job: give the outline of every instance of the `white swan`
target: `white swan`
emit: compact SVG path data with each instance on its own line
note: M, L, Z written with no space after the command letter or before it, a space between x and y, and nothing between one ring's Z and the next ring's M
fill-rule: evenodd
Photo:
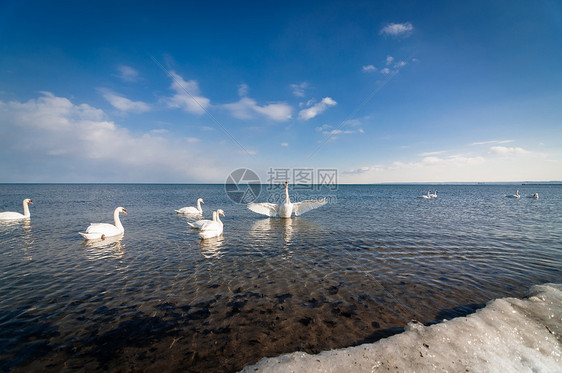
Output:
M533 193L535 194L529 195L528 194L527 198L533 198L538 199L539 197L538 193Z
M202 214L202 210L201 203L205 204L202 198L198 198L197 201L197 207L190 206L188 207L184 207L178 210L175 210L176 213L181 214Z
M223 224L220 219L220 215L225 216L223 211L221 215L218 211L213 217L217 220L207 222L201 226L199 235L201 239L206 239L219 236L223 233Z
M429 199L431 198L430 191L428 190L427 194L425 194L419 197L420 198Z
M201 229L201 227L208 223L217 221L217 215L219 214L223 216L225 216L224 211L221 209L216 210L218 211L213 211L212 216L212 220L207 220L209 219L203 220L199 220L193 223L189 222L188 223L189 226L194 229Z
M511 198L515 198L519 199L520 197L518 189L515 194L516 195L506 195L506 197Z
M298 216L313 209L317 208L326 204L327 202L325 198L320 200L308 200L291 204L288 191L288 182L285 182L285 201L282 205L270 203L251 203L247 205L248 209L256 213L272 217L277 216L281 218L290 218L293 212Z
M4 212L0 213L0 220L13 220L30 218L30 212L28 204L33 204L33 202L29 199L24 199L23 202L23 206L24 214L23 214L16 212Z
M437 198L437 189L433 194L429 194L430 198Z
M98 239L104 239L107 237L116 236L124 233L124 229L120 221L119 217L119 213L123 212L126 216L127 214L126 210L122 207L117 207L114 211L114 221L115 225L106 223L91 223L87 229L85 233L79 231L79 234L87 240Z

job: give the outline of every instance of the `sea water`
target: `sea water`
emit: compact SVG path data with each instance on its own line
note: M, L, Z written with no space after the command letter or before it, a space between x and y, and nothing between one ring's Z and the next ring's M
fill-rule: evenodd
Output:
M371 342L399 333L392 338L409 335L415 327L470 314L496 298L524 297L534 284L562 283L562 185L409 185L339 186L333 190L290 190L296 200L326 196L329 203L300 217L280 220L257 215L231 200L222 185L52 185L0 185L0 211L21 211L23 198L32 198L31 220L0 224L0 366L2 370L120 370L237 371L264 358L295 352L312 354ZM175 214L174 209L194 205L198 197L204 198L204 217L210 219L212 209L223 208L224 235L216 239L202 241L186 224L197 218ZM120 218L126 231L122 238L87 243L77 234L93 222L111 222L114 208L123 205L129 214ZM419 198L429 190L439 189L437 199ZM257 202L271 200L273 195L264 189ZM466 329L446 336L459 342ZM519 189L521 199L505 198ZM539 199L525 197L537 192Z

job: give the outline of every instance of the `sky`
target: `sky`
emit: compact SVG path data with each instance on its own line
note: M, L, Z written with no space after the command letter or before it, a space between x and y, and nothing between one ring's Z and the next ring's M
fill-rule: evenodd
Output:
M320 170L336 170L338 183L479 182L540 181L562 180L562 3L552 0L514 1L212 1L158 2L138 1L0 1L0 182L223 183L234 169L249 168L265 183L285 172L292 177L300 170L312 170L316 178Z

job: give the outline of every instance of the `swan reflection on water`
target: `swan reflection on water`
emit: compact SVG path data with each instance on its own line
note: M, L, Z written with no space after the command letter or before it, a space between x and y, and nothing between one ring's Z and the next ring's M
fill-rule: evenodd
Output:
M255 221L252 225L249 232L252 237L256 240L264 240L273 238L281 234L286 245L293 244L296 236L303 238L310 235L317 236L320 227L309 220L298 217L291 218L283 219L268 218Z
M103 239L86 240L80 244L86 249L86 258L90 260L97 260L104 259L110 257L117 259L123 258L125 245L121 244L121 240L125 234L121 234L117 236L108 237Z
M27 219L0 220L0 233L9 232L10 235L20 237L23 239L24 245L22 245L23 259L28 261L34 260L30 250L33 246L35 242L32 233L32 224L30 218L25 218Z
M223 255L224 251L224 246L225 242L223 234L219 236L210 238L204 240L200 240L200 244L201 254L207 259L215 258L219 258Z
M259 240L264 240L276 235L279 232L283 232L283 237L286 244L290 243L293 237L293 223L295 219L291 218L287 219L280 219L269 218L265 219L261 219L254 222L250 229L250 234L254 239Z

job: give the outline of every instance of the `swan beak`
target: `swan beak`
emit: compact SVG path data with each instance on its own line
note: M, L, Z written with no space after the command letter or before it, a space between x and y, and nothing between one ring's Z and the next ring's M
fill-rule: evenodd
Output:
M30 200L28 203L33 205L33 202Z
M122 211L125 215L128 215L126 211L125 210L124 208Z

